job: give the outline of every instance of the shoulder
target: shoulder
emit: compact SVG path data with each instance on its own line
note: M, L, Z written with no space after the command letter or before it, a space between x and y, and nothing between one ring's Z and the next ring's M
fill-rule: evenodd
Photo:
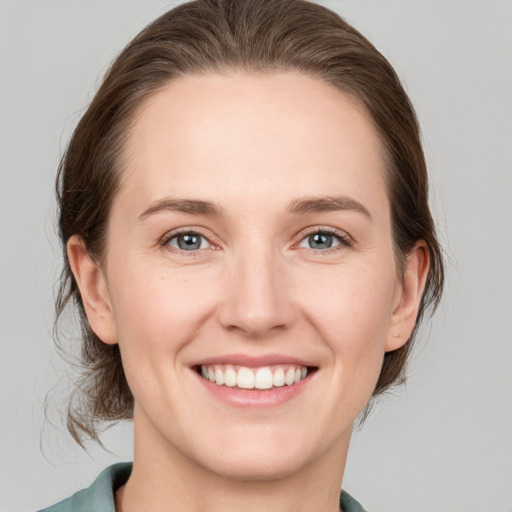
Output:
M115 512L115 500L114 498L115 490L126 482L131 473L132 467L132 463L117 463L105 469L88 488L79 491L68 498L54 505L39 511L40 512Z
M343 512L366 512L366 511L359 502L358 502L346 492L342 490L340 498L340 510Z

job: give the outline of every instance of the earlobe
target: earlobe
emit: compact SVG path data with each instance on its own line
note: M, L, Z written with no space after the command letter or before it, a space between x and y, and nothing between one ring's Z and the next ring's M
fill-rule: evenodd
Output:
M429 269L429 258L428 249L425 242L422 240L417 242L406 258L403 276L401 283L399 301L392 314L389 326L385 350L387 352L395 350L406 344L411 335L415 325L418 312Z
M69 240L67 244L67 252L72 272L78 286L90 326L94 332L104 343L111 344L117 343L117 336L113 312L104 272L99 264L93 260L88 252L82 239L78 236L74 235Z

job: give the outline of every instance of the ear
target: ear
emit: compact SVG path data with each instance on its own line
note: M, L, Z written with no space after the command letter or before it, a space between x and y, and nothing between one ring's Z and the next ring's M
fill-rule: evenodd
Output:
M417 242L406 258L403 278L400 285L398 293L397 304L391 316L385 349L387 352L395 350L406 344L410 337L415 325L419 307L425 285L429 267L429 256L428 249L425 242L422 240Z
M108 291L106 279L103 271L99 264L92 259L84 244L82 238L77 235L73 235L69 240L67 244L67 251L68 257L73 274L78 286L90 326L94 332L104 343L111 344L117 343L117 335L112 307Z

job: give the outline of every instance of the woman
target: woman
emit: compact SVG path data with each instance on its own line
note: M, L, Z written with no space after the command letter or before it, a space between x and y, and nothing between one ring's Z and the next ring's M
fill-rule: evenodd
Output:
M353 424L373 398L401 379L415 331L427 307L437 305L443 284L442 258L428 204L426 170L415 113L392 67L365 38L328 9L300 0L196 0L173 9L141 32L117 58L75 131L58 173L60 228L65 263L58 312L72 299L80 310L83 332L84 378L80 385L81 400L70 408L68 423L75 440L96 439L100 421L134 418L134 464L109 467L92 486L48 511L283 510L355 511L364 509L340 488Z

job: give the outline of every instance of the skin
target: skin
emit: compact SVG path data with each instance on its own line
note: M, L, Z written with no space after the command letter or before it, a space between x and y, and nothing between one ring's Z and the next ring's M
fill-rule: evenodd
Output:
M128 483L117 492L116 507L121 511L207 510L211 511L250 510L336 511L353 422L369 400L378 378L384 353L404 344L413 329L428 267L428 257L424 242L418 242L407 258L403 278L398 275L391 237L390 207L384 182L383 147L364 109L352 99L319 80L291 72L265 75L233 73L184 77L168 85L145 102L138 114L127 144L121 188L114 200L108 230L106 254L100 263L91 259L78 236L70 238L68 252L93 331L106 343L120 345L126 375L135 398L134 430L135 434L134 470ZM228 354L242 354L255 357L276 354L304 359L317 368L298 395L278 406L238 408L219 400L206 390L190 366L196 361ZM222 210L222 216L164 210L143 214L164 198L211 201ZM325 211L288 212L297 199L342 196L349 208ZM172 236L176 229L193 230L205 237L202 247L194 251L181 251ZM320 229L337 230L331 249L313 248L308 236Z

